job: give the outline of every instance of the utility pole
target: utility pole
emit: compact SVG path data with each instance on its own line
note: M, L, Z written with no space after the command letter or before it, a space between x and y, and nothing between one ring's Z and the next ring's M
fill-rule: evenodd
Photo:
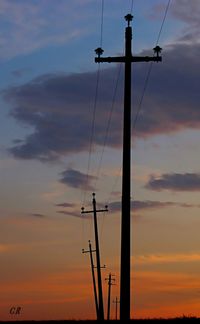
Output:
M115 318L117 321L118 317L118 305L120 302L117 297L116 298L113 302L114 304L115 302Z
M120 320L130 320L130 276L131 272L130 253L131 234L130 230L131 226L130 217L131 181L131 66L133 62L160 62L162 59L159 55L162 49L158 46L153 49L155 54L153 57L145 56L132 56L132 27L130 26L133 16L129 14L124 17L128 24L125 31L125 55L118 57L101 57L104 51L100 47L95 50L97 56L94 61L98 63L104 62L125 63L124 98L124 114L123 137L123 153L122 188L122 206L121 229L121 262L120 285Z
M110 273L109 272L109 277L104 280L108 281L108 297L107 312L107 320L110 320L110 306L111 290L111 286L115 284L112 283L112 281L116 281L114 280L116 279L112 278L112 274Z
M81 209L81 213L83 214L88 213L93 213L94 219L94 230L95 234L96 254L97 269L98 289L98 300L99 320L104 320L104 316L103 297L102 285L101 272L100 253L99 244L98 233L97 214L97 213L102 212L107 212L108 210L108 206L105 206L105 209L101 209L97 210L96 208L96 204L95 193L93 193L93 198L92 202L93 206L93 210L91 211L85 211L83 206Z
M82 249L82 253L89 253L90 255L91 268L92 276L93 286L95 302L96 311L97 319L99 319L99 315L98 302L97 294L96 283L94 269L93 255L91 254L94 252L96 252L96 250L92 250L92 248L90 240L88 241L89 243L89 250L85 251L87 250Z

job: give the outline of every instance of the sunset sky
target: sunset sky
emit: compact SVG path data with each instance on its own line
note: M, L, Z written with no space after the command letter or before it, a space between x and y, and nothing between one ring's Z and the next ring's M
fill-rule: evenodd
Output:
M89 255L82 254L82 249L88 249L88 239L94 245L93 222L92 215L80 215L82 205L89 211L92 207L92 192L96 193L97 207L101 208L108 204L109 212L98 215L101 262L107 266L102 272L105 308L107 304L107 284L105 280L110 272L115 275L116 285L112 287L112 301L119 296L120 279L120 223L123 99L123 67L119 64L94 64L95 49L100 46L104 49L104 56L123 55L125 22L124 16L133 10L133 55L153 55L152 48L159 44L162 48L163 63L135 63L132 68L132 229L131 316L135 318L152 317L172 317L186 315L200 316L200 100L200 0L171 0L165 21L165 16L168 0L52 0L0 0L0 153L1 202L0 207L0 320L78 319L95 318L95 312ZM11 307L22 307L20 315L9 314ZM111 303L111 318L115 317L115 304Z

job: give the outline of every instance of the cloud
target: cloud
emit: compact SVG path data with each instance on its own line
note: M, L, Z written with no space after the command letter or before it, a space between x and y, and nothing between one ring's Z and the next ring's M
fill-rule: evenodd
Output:
M73 217L83 218L82 217L84 216L81 213L81 209L78 210L77 207L78 206L74 203L64 203L66 202L62 203L55 204L56 207L64 208L65 209L58 210L57 213L68 216Z
M200 5L199 1L193 0L187 1L189 0L174 0L173 3L173 5L171 7L171 13L177 18L183 21L192 26L200 26L199 16L200 14Z
M96 73L78 73L70 75L47 75L36 78L32 82L5 90L2 94L7 101L11 103L11 116L16 120L24 125L28 126L34 131L26 136L24 140L21 140L12 147L10 151L15 157L23 159L37 159L41 161L47 161L59 159L61 157L74 153L88 150L90 145L91 129L91 119L93 107L93 96L95 88L96 77ZM105 87L102 91L101 108L100 106L101 113L96 120L95 127L95 144L100 145L104 145L105 129L105 122L109 112L106 106L110 99L109 92L109 88L112 83L109 69L103 73L103 79L105 79ZM113 146L118 146L121 141L121 133L119 127L119 120L121 120L121 113L117 111L113 114L111 134L108 141L108 145Z
M200 5L199 1L193 0L189 1L185 0L174 0L172 5L171 6L170 11L173 17L174 17L179 20L185 24L185 27L183 28L182 35L184 35L177 40L180 42L193 44L200 41L200 23L199 19L200 11Z
M72 211L68 211L60 210L62 211L58 211L56 212L64 215L76 217L81 218L82 217L81 212L82 211L78 212L80 213Z
M80 36L87 32L84 22L87 15L87 3L82 8L82 15L78 15L78 10L79 1L67 2L62 0L58 2L53 0L35 1L17 0L19 1L5 0L0 0L0 13L1 17L0 28L1 28L0 41L1 48L0 59L9 59L16 56L27 54L44 47L67 43L71 40ZM79 18L79 25L72 23Z
M191 262L199 262L200 260L200 254L198 253L193 253L189 254L156 254L142 255L138 256L135 258L135 262L138 264L153 264L168 263Z
M42 218L46 217L46 215L39 213L31 213L28 215L35 217Z
M151 210L170 207L177 207L190 208L195 207L200 208L200 205L196 204L191 204L175 202L171 202L167 201L168 202L155 201L145 200L147 201L134 200L136 201L131 201L131 210L134 211L140 211ZM75 204L61 203L54 206L67 208L68 209L58 211L56 212L67 216L71 216L78 217L84 219L90 219L92 216L92 214L87 214L81 215L81 210L77 210ZM108 215L113 213L117 213L121 211L121 201L117 201L109 203L108 208ZM134 215L139 222L141 219L138 215ZM104 209L106 207L102 204L100 204L100 207Z
M164 208L174 206L189 208L192 207L199 207L199 204L198 206L190 204L184 204L176 202L172 202L166 201L168 202L154 201L148 200L144 201L136 200L135 201L131 201L131 209L135 211L146 210ZM108 207L110 212L119 212L121 209L121 202L119 201L114 202L110 203Z
M152 190L159 191L163 190L182 191L200 191L200 174L198 173L187 173L183 174L175 173L171 173L169 174L164 174L160 176L156 176L152 175L149 180L145 187Z
M88 175L76 170L72 169L67 169L61 173L62 176L60 180L61 183L65 184L70 187L77 189L93 190L94 189L91 183L93 180L97 180L95 176Z
M38 77L26 84L8 88L1 92L2 96L10 105L10 115L18 122L30 128L29 132L23 139L17 140L9 150L16 158L27 159L36 159L42 161L52 161L78 152L88 151L90 145L91 131L91 125L96 79L96 72L69 74L51 74ZM185 129L200 129L200 115L199 104L200 100L199 83L199 77L200 63L199 58L200 44L191 45L187 44L172 44L163 50L163 62L153 65L151 77L136 126L133 130L134 138L141 138L146 139L152 136L163 134L169 134L181 131ZM114 89L117 66L110 67L101 71L94 131L93 151L97 145L104 146L105 133L110 109L112 102L112 89ZM122 132L122 109L123 75L119 81L119 92L116 98L106 145L110 147L119 148L121 144ZM133 93L135 94L134 107L137 108L144 84L144 78L147 66L143 63L134 65ZM148 55L152 52L146 51L141 55ZM133 109L133 121L135 117Z
M75 204L71 203L67 203L63 202L65 203L59 203L54 205L58 207L71 208L75 206Z

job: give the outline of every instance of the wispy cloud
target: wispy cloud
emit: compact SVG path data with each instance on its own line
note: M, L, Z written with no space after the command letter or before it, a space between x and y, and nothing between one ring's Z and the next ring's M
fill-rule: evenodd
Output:
M174 0L173 2L173 6L171 6L171 12L178 18L185 22L192 25L200 25L199 17L200 13L200 5L199 1L193 0L188 1L184 0Z
M68 186L77 189L93 190L92 181L96 179L96 177L94 176L88 175L76 170L72 169L67 169L61 173L61 177L60 182L67 185Z
M167 202L161 201L154 201L148 200L144 201L136 200L135 201L131 201L131 209L135 211L140 211L158 209L170 207L180 207L189 208L196 207L200 207L200 205L189 204L185 203L174 202L166 201ZM116 202L111 202L108 207L110 212L117 212L121 210L121 201L114 201Z
M38 218L42 218L46 217L46 215L39 213L31 213L28 215Z
M164 174L160 176L156 176L152 175L149 180L145 187L152 190L159 191L163 190L182 191L200 191L200 174L198 173L187 173L183 174L175 173L170 173L168 174Z
M200 253L189 253L187 254L156 254L140 255L133 258L133 262L136 262L136 264L155 264L166 263L193 262L199 262L200 260Z
M71 203L67 203L66 202L62 203L58 203L54 205L58 207L70 208L75 207L75 204Z
M41 1L31 1L21 0L17 1L7 0L0 0L0 9L1 19L0 26L1 30L0 37L1 52L0 57L2 59L6 59L14 57L18 55L30 53L45 46L61 44L69 42L72 39L79 37L85 33L86 29L84 22L88 12L83 10L87 7L86 1L82 7L82 13L84 13L82 17L78 13L78 5L80 4L78 0L72 2L47 0ZM79 17L79 25L73 23Z
M81 211L77 212L79 211L75 212L77 211L73 211L59 210L61 211L57 211L57 213L62 214L67 216L78 217L78 218L82 218Z
M171 12L172 16L181 21L185 23L186 27L184 28L182 34L184 35L178 40L187 43L195 43L200 41L200 23L199 19L200 11L200 5L199 1L193 0L189 1L181 0L175 0L174 2L173 0L173 4L171 7Z

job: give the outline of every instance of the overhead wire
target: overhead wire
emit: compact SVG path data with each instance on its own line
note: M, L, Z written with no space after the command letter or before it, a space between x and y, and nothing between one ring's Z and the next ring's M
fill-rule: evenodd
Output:
M97 174L97 180L98 180L104 152L105 150L107 140L111 122L113 110L115 102L118 85L121 72L122 64L120 62L118 71L115 85L112 100L111 107L108 120L105 137L104 140L103 147L101 155L98 169ZM115 180L111 190L110 193L109 197L106 203L107 204L109 204L109 202L111 199L112 195L114 192L114 188L116 188L117 182L118 184L120 173L121 175L122 167L122 163L121 161L121 165L117 172L117 177L116 175ZM104 213L102 221L102 224L100 233L100 237L102 238L105 220L105 213ZM130 14L131 13L132 15L133 10L134 0L131 0Z
M114 91L112 99L111 107L110 111L107 125L106 132L103 144L103 148L101 154L100 161L98 166L96 179L95 188L95 190L97 186L97 182L99 178L100 172L101 167L104 153L108 137L112 116L113 111L116 97L117 89L121 72L121 70L122 64L120 63L115 84ZM134 3L134 0L131 0L130 11L129 11L132 15ZM120 168L117 173L117 179L119 176L120 173L121 175L122 166L120 166ZM118 183L118 179L115 180L113 188L114 186L115 188L117 181ZM108 202L110 199L109 197ZM112 190L111 191L112 193Z
M136 113L133 123L132 129L133 129L137 126L136 125L142 105L144 99L145 93L146 92L149 80L153 65L153 62L150 62L149 68L148 68L145 80L144 85L142 92L142 93ZM171 0L168 0L167 6L166 6L163 18L161 25L156 42L156 46L157 46L160 39L164 24L166 20L167 15L169 8Z
M97 183L100 173L100 171L107 141L113 112L115 101L119 80L121 69L121 63L119 69L117 76L113 94L110 112L109 113L108 121L105 134L102 151L101 154L97 170L96 183L94 187L96 190ZM88 179L90 170L91 160L92 149L94 138L95 123L97 103L99 86L100 74L100 63L97 70L97 74L94 103L93 110L90 141L89 152L87 171L87 181ZM135 129L141 109L144 98L152 69L152 62L151 62L148 70L146 76L142 93L133 123L132 129ZM161 25L156 42L156 47L158 43L161 36L164 24L166 19L170 4L171 0L168 1L164 14ZM104 1L102 0L101 7L101 14L100 37L100 47L102 47L103 35ZM116 178L113 186L109 196L108 203L111 198L117 183L119 179L119 175L123 167L121 166L117 174L117 178ZM131 4L130 11L132 14L133 10L134 0L131 0ZM86 191L85 189L84 196L84 203L85 201L85 197Z
M153 64L153 62L151 62L148 69L145 80L144 85L138 107L133 123L132 129L134 129L136 128L136 124L138 120L139 114L141 110L143 101L144 99L147 88L151 73ZM166 20L168 11L170 6L171 0L168 0L164 13L164 15L161 24L156 42L156 46L157 46L161 36L163 30L164 24ZM120 176L122 169L122 165L119 169L111 191L108 199L107 204L109 204L109 202L113 194L117 184L119 180L119 174ZM131 14L133 11L134 0L131 0Z
M116 96L119 82L121 73L121 64L120 64L118 69L117 72L115 84L113 94L111 105L109 113L108 120L106 128L105 135L103 143L103 145L99 162L96 175L96 182L94 188L95 186L95 190L97 186L97 182L99 178L100 174L100 172L102 164L103 157L105 150L109 133L112 117L115 105Z
M131 0L131 3L130 12L132 15L133 11L134 0Z
M90 137L89 150L88 159L86 177L86 186L88 182L88 181L91 164L91 160L92 150L94 139L95 126L96 112L98 95L99 89L100 72L101 68L99 63L98 66L96 80L95 93L94 98L93 109L91 127ZM103 34L104 12L104 0L102 0L101 3L101 10L100 29L100 47L102 47L103 38ZM87 190L85 186L83 194L83 201L82 205L85 205L86 196L86 192Z
M153 62L151 60L149 67L147 71L143 88L142 93L136 113L134 120L133 119L132 132L135 128L136 130L136 126L139 116L142 106L146 92L151 74L153 66ZM164 13L160 28L158 33L158 37L157 37L155 46L157 46L161 36L163 29L164 24L166 20L167 15L169 8L171 0L168 0ZM134 195L135 197L135 192Z
M95 122L96 116L97 102L99 89L100 71L100 64L98 64L98 68L96 74L96 81L94 97L93 107L91 123L91 128L89 142L89 148L87 165L86 178L86 184L83 190L82 195L83 196L82 201L82 206L84 206L86 201L86 193L87 189L86 187L88 182L91 164L92 149L93 147L95 128ZM101 9L100 28L100 47L102 47L103 37L103 27L104 19L103 21L104 15L104 0L102 0L101 3ZM82 216L82 245L84 242L84 232L85 234L84 225L84 219Z
M107 140L110 127L112 116L113 111L114 107L117 90L118 85L121 72L121 68L122 64L120 62L119 68L116 79L113 96L112 99L111 107L108 119L107 127L106 128L106 132L103 144L103 148L101 153L100 160L97 170L96 177L95 189L96 189L101 167L102 162L104 153ZM133 11L134 0L131 0L130 11L131 15ZM103 3L102 5L102 11L103 9ZM121 167L120 170L121 172Z

